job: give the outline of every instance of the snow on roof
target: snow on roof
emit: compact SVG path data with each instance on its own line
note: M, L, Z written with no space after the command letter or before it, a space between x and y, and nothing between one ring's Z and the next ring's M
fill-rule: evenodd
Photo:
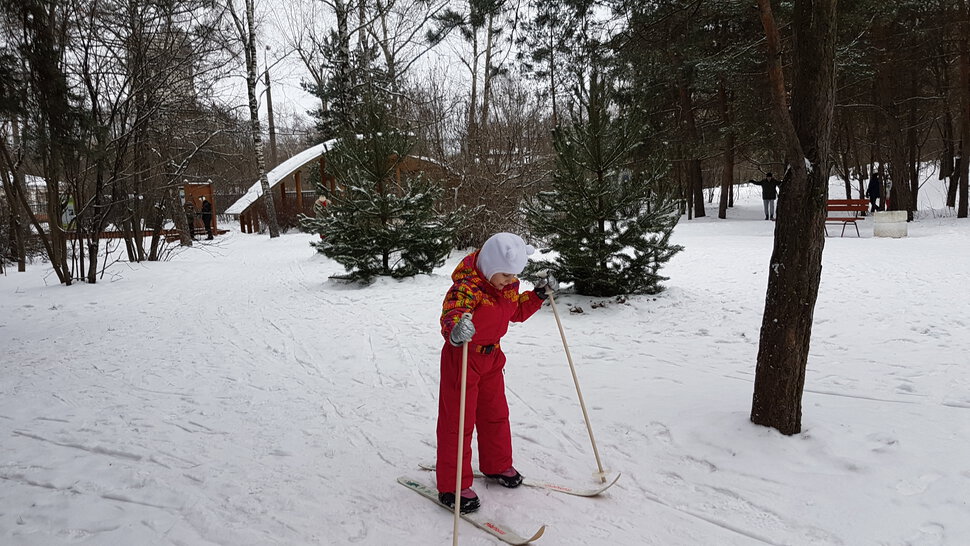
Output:
M274 188L279 182L306 164L322 155L335 145L338 139L332 139L325 142L306 149L288 159L267 173L270 189ZM261 183L258 179L242 197L225 210L225 214L232 215L239 215L262 195ZM437 165L443 166L440 162L423 156L411 156L421 161Z
M276 186L279 182L311 161L319 157L328 150L336 143L338 139L332 139L308 148L289 158L268 172L267 177L271 189ZM242 197L225 210L225 214L236 215L240 214L263 194L261 184L258 179Z
M409 157L411 157L422 162L424 162L442 167L446 167L442 162L432 158L424 156L419 156L413 155Z
M26 174L24 178L25 180L25 185L29 188L45 188L47 184L45 177ZM14 175L8 171L9 177Z
M27 187L41 188L46 187L47 183L45 178L39 176L29 175L25 175L25 182Z

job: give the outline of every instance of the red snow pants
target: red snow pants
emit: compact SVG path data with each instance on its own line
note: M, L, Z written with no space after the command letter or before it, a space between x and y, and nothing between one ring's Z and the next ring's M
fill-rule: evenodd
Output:
M503 371L507 358L497 345L489 354L477 352L478 345L469 344L464 429L463 434L462 489L470 487L473 483L471 442L473 430L477 428L479 464L482 473L496 474L503 472L512 466L512 451L508 404L506 398ZM437 426L437 453L436 470L438 492L454 492L457 469L457 459L462 357L462 347L455 347L446 341L441 354L440 370L439 408Z

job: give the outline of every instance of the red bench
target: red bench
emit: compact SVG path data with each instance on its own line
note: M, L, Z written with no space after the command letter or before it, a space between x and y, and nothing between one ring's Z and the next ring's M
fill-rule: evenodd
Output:
M825 224L842 224L842 231L840 236L844 236L845 226L851 223L855 228L857 232L857 236L861 236L856 222L865 218L862 214L868 211L870 207L870 202L865 199L831 199L827 201L827 207ZM827 228L825 228L826 236L828 236ZM838 215L832 213L843 213Z

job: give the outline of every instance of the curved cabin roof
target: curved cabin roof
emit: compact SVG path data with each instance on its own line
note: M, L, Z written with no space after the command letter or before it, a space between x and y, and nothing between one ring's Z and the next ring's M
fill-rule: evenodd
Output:
M271 190L288 177L311 162L318 159L337 143L338 139L332 139L306 149L284 161L267 173L268 182ZM225 214L232 215L240 215L262 195L261 183L258 179L242 197L225 210ZM423 170L427 171L429 164L438 169L444 169L440 163L425 157L412 156L405 159L404 171Z
M274 188L279 182L300 169L308 163L318 158L337 142L337 139L332 139L308 148L289 158L271 170L267 173L270 189ZM262 195L261 183L258 179L242 197L225 210L225 214L239 215Z

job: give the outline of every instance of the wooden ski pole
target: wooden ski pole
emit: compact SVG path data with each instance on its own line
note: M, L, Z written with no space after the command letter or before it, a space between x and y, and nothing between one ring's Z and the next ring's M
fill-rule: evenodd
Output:
M591 443L598 470L594 475L598 476L604 484L606 481L606 473L602 465L585 404L575 368L566 339L564 331L553 295L551 291L547 291L561 337L576 389Z
M457 467L456 475L454 509L453 546L458 546L458 531L460 515L461 486L463 465L464 426L465 414L466 398L468 351L469 342L465 341L462 347L462 359L460 383L459 423L458 428ZM465 313L462 317L463 321L466 317L471 320L472 316L471 313Z

